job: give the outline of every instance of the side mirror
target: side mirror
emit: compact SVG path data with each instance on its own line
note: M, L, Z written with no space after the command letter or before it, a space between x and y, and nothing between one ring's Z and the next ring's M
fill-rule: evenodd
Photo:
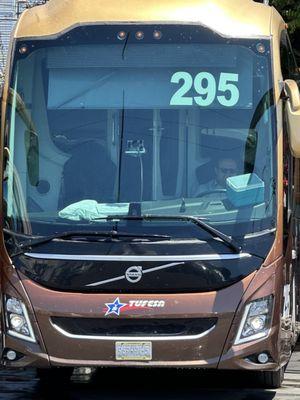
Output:
M37 133L33 130L28 130L28 128L25 132L25 143L27 163L28 174L29 180L32 186L37 186L39 179L39 139Z
M288 129L289 139L291 151L294 157L300 158L300 96L299 89L296 82L292 80L285 80L284 85L285 91L288 98L286 108L286 117Z
M26 106L19 94L15 92L11 87L8 96L8 104L12 105L15 98L16 109L17 113L23 121L26 126L24 138L25 144L27 163L28 174L29 180L32 186L37 186L39 179L39 138L32 119L26 108Z

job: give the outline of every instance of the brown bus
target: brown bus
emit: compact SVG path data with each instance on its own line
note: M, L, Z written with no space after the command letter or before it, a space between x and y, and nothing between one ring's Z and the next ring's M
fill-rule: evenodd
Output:
M284 22L274 8L249 0L146 0L50 0L47 4L27 10L19 20L12 37L1 109L2 232L1 241L1 363L7 367L36 367L40 378L68 378L75 366L189 367L207 369L256 371L258 381L268 387L279 387L297 337L296 225L295 221L294 180L295 159L300 156L300 97L297 85L298 71Z

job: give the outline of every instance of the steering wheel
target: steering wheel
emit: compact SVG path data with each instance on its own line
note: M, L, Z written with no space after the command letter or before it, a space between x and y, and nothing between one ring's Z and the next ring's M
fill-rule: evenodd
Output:
M226 189L215 189L213 190L209 190L199 194L195 197L200 198L211 194L218 193L226 193Z

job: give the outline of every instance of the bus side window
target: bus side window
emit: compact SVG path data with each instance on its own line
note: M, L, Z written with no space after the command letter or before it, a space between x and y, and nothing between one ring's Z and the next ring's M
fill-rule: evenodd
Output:
M289 228L293 209L294 191L293 173L294 171L294 160L291 154L288 140L288 136L286 126L286 120L284 123L284 134L283 153L284 169L283 174L284 196L284 234L288 235ZM281 55L281 65L283 80L290 79L294 80L299 81L299 74L297 65L296 61L287 32L283 30L281 37L280 51Z
M292 215L292 211L294 206L293 202L294 200L294 184L293 180L294 172L294 160L291 154L288 140L288 136L285 127L284 131L283 156L284 167L283 172L283 178L284 200L284 234L288 235Z
M297 63L291 44L287 31L283 31L281 37L280 49L281 59L281 67L283 78L283 80L290 79L296 80L299 85L300 81L300 77L299 70Z

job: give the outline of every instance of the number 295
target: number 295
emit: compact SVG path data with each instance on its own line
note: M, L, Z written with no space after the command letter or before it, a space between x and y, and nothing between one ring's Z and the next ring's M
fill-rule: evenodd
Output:
M239 102L240 94L237 84L239 80L239 75L232 73L221 73L217 83L216 78L209 72L201 72L196 75L194 79L190 73L182 71L178 71L171 76L171 83L179 84L182 80L183 82L182 86L175 92L170 101L170 105L192 106L194 101L198 105L204 107L208 107L217 100L220 105L227 107L233 107ZM199 96L185 96L192 87L194 87L194 89Z

